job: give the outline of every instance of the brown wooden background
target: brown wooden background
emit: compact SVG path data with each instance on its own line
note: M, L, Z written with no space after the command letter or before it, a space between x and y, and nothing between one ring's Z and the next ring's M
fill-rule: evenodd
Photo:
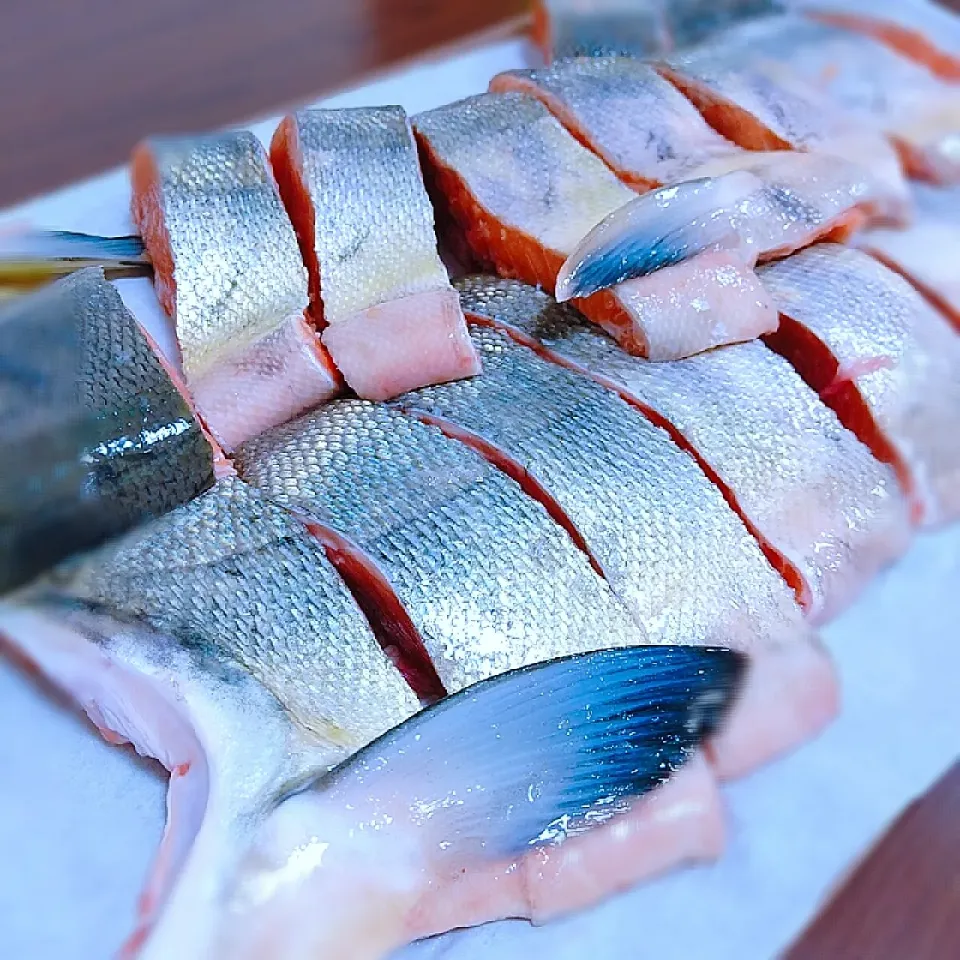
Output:
M377 70L510 21L525 12L527 0L3 0L0 19L0 207L123 162L135 142L146 134L200 130L246 119L304 101L354 82ZM791 952L789 960L953 960L960 957L960 765L930 795L909 810Z

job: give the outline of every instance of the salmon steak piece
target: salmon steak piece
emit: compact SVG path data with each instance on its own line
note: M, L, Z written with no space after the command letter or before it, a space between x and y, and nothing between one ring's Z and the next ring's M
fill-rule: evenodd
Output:
M870 185L855 171L835 159L826 170L821 160L799 154L752 157L757 173L743 170L636 197L600 159L576 141L536 99L516 93L488 93L419 115L413 120L434 196L475 257L501 274L554 290L564 262L574 261L583 242L592 258L586 289L565 291L588 317L603 326L631 353L666 361L726 343L752 339L775 328L777 316L751 267L759 240L772 240L775 250L793 249L824 235L844 235L862 222L861 206L869 201ZM611 249L626 232L633 249ZM627 268L627 276L609 280L609 272ZM606 230L609 217L617 228L626 221L626 231ZM590 280L601 273L606 282L590 287ZM632 200L631 215L620 213Z
M342 388L338 372L303 314L308 304L307 277L291 222L284 210L263 148L253 134L244 131L186 138L149 140L136 148L132 159L133 217L153 264L157 294L166 313L175 321L185 377L201 414L217 441L229 452L244 440L334 396Z
M642 191L684 179L706 162L740 152L735 145L720 135L704 121L692 104L648 64L631 57L585 57L560 61L542 69L505 71L491 79L490 90L496 92L516 91L538 98L577 140L601 158L625 184Z
M960 515L960 447L956 444L955 427L960 411L960 338L945 319L903 278L861 250L824 243L762 269L760 277L775 298L782 317L780 329L766 341L790 360L805 379L879 458L892 465L913 503L915 518L927 526L942 524Z
M395 404L479 452L542 503L581 544L650 643L685 642L727 646L748 653L755 668L747 673L742 701L734 709L724 739L710 747L717 771L724 777L742 773L815 735L833 715L837 694L831 663L812 639L786 584L768 563L754 539L692 457L634 407L589 378L551 362L497 330L474 325L470 332L485 364L483 378L428 388L399 397Z
M591 57L615 55L642 57L694 44L738 21L782 10L782 4L776 0L537 0L534 6L533 37L547 62L574 57Z
M951 183L960 178L960 163L957 159L956 140L960 124L960 86L943 81L924 66L902 56L875 38L800 16L787 15L738 24L692 54L681 53L668 61L679 73L689 72L700 55L710 62L716 54L711 48L716 43L716 51L728 65L756 65L780 78L798 77L817 90L857 121L889 136L909 176L938 183Z
M914 285L953 325L960 333L960 274L957 269L957 252L960 248L960 187L946 188L917 183L913 185L915 215L909 229L899 230L879 227L867 230L857 237L857 245L879 259Z
M902 55L926 67L939 77L950 82L960 82L960 31L955 14L946 6L931 0L882 0L812 0L804 10L806 15L840 27L874 37Z
M164 513L201 493L213 483L216 451L208 441L174 372L168 369L101 269L90 267L10 303L0 310L0 460L0 593L19 586L75 552L89 549L137 524Z
M480 369L459 306L436 248L433 214L421 176L414 140L406 115L399 106L335 110L306 110L287 116L274 133L270 158L310 276L311 314L322 331L321 338L347 383L362 398L383 400L419 386L476 375Z
M746 52L725 34L710 43L673 53L652 65L694 104L713 130L746 150L793 150L834 155L860 166L871 175L875 193L872 215L876 219L900 226L909 221L911 210L909 189L896 151L885 135L870 122L859 120L832 102L827 94L783 64L767 60L750 48Z
M911 535L909 508L891 468L877 461L784 359L758 342L733 345L681 361L657 364L625 354L616 343L567 305L557 304L548 294L515 281L473 276L457 282L465 312L472 323L487 322L533 348L540 355L596 380L664 428L676 443L691 454L757 540L763 552L795 592L809 619L823 623L841 612L880 569L907 550Z

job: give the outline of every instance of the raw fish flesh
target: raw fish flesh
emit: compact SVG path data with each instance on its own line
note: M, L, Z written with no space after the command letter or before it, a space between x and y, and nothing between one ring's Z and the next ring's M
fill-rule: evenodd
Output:
M895 148L873 124L856 118L832 102L824 92L780 64L770 62L750 50L744 51L727 41L708 44L674 54L656 63L656 69L692 102L713 129L744 149L772 151L790 149L838 156L869 171L874 191L873 216L899 226L909 221L911 209L909 189Z
M6 306L0 313L0 526L0 593L17 586L74 552L90 548L140 522L176 507L213 484L215 454L175 380L99 268L88 268Z
M493 92L515 91L536 97L585 146L600 157L626 185L643 190L684 179L705 162L739 152L736 146L713 130L686 99L650 65L631 57L592 57L558 61L543 69L507 71L494 77L489 86Z
M245 439L335 395L340 389L339 375L303 314L308 302L307 275L290 221L284 210L262 146L251 133L239 132L197 137L148 141L137 148L132 159L133 215L154 266L155 283L162 306L175 321L185 375L199 409L217 440L229 451Z
M398 107L373 107L343 110L307 110L285 117L273 138L271 158L286 208L291 216L310 275L311 313L323 330L322 339L348 384L363 398L384 400L415 387L478 374L479 362L469 340L457 299L436 249L433 214L420 173L414 140L404 111Z
M789 359L808 382L880 459L891 464L913 503L916 518L929 527L960 517L960 446L956 441L956 425L960 416L960 338L942 316L907 281L862 251L825 243L762 269L761 279L773 295L783 316L780 328L767 342Z
M669 431L676 443L689 450L757 539L770 561L794 589L807 614L816 622L824 622L844 609L878 570L905 550L911 537L908 510L892 469L878 462L781 357L757 342L735 345L670 364L655 364L630 356L569 306L556 304L546 293L514 281L472 276L457 283L468 320L490 322L553 361L589 375L624 398Z
M285 649L290 616L283 608L300 574L321 570L299 531L288 538L281 519L276 539L257 536L266 572L246 563L241 607L207 600L207 610L228 620L202 626L209 643L189 631L200 619L184 610L182 639L107 615L103 608L46 586L18 603L0 603L0 634L19 655L75 699L106 738L157 758L171 771L167 829L126 955L212 960L223 956L301 956L307 947L371 959L425 931L488 919L506 908L514 915L567 911L604 893L589 882L591 857L613 864L608 887L687 857L715 853L721 833L716 793L701 760L673 775L718 724L738 685L742 659L730 651L687 647L639 647L582 655L497 677L414 717L344 762L362 741L410 710L410 697L368 634L364 642L379 664L373 672L338 671L325 658L358 656L333 619L320 633L308 630L349 602L341 588L318 587L296 640ZM245 650L252 662L286 675L283 692L304 691L334 722L304 729L286 705L234 661L215 631L235 625L245 635L242 603L276 631L276 643ZM198 542L185 570L201 570L208 549L215 564L243 557L244 540L216 542L221 527L201 527L208 539ZM527 874L523 888L497 879ZM184 574L174 565L163 574L175 580ZM635 800L670 778L650 799ZM586 869L578 891L569 882ZM287 567L291 554L308 565ZM610 765L612 747L625 761ZM209 494L231 500L237 490Z
M869 201L870 183L832 158L825 168L823 158L794 154L750 158L758 173L741 170L715 184L684 183L673 192L638 198L597 158L570 136L536 99L513 93L481 95L414 117L414 124L437 202L441 203L475 257L503 274L553 290L561 266L593 228L630 201L647 203L650 249L643 271L652 274L578 301L578 308L612 333L629 352L667 360L732 341L752 339L776 326L776 316L749 265L717 246L719 232L724 239L731 231L705 231L703 220L723 219L728 204L755 197L746 208L764 216L780 207L779 227L788 226L789 249L836 231L844 234L861 219L860 206ZM658 205L665 197L675 201L662 211ZM821 176L828 176L830 193L824 193ZM789 185L785 192L777 177L785 177ZM733 235L734 248L744 245Z
M787 15L740 23L702 47L667 59L676 72L696 75L699 60L711 71L757 65L789 84L791 77L799 77L860 123L890 136L910 176L943 184L960 179L960 86L943 81L924 67L904 57L874 38L804 17Z

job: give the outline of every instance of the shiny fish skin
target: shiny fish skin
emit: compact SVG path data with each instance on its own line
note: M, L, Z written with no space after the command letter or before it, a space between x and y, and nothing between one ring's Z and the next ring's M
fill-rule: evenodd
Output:
M359 608L325 556L322 546L295 520L239 480L226 477L202 497L103 550L82 564L67 583L71 592L85 600L103 606L123 618L146 622L157 631L239 663L273 694L305 731L338 749L353 751L418 710L417 699L379 646Z
M230 450L242 439L333 395L338 390L337 373L302 318L308 303L307 275L292 227L270 173L265 151L253 134L243 131L196 137L150 140L138 147L132 159L133 215L153 262L158 295L168 314L175 319L185 374L201 411L222 444Z
M827 620L844 608L877 570L905 550L910 533L907 511L891 470L876 461L784 360L759 343L738 344L673 363L655 364L630 356L573 310L555 303L547 294L515 282L475 276L456 283L467 316L481 316L539 345L560 361L573 365L659 414L685 438L735 500L739 510L764 542L794 567L808 614L817 621Z
M447 275L437 253L432 210L420 175L413 138L403 108L387 106L332 110L316 109L300 111L284 119L300 159L299 170L315 219L313 237L301 237L301 242L312 241L309 252L319 264L319 280L322 286L322 311L324 323L337 323L370 306L392 299L449 286ZM276 164L283 125L275 137L271 155ZM280 179L288 211L292 205L286 194L291 186Z
M436 189L474 254L502 275L522 279L552 291L563 262L594 227L630 201L643 200L618 180L605 164L576 141L536 99L515 93L480 95L415 117L413 122ZM753 337L775 325L776 319L748 268L690 261L676 266L688 291L699 295L670 296L680 278L663 276L627 283L578 302L578 306L631 353L668 358L659 332L677 327L696 332L690 350L717 344L717 333L725 331L733 339ZM695 221L688 232L697 233Z
M664 12L665 0L592 0L587 4L572 0L538 0L535 7L534 36L548 61L568 58L619 55L640 57L668 48L670 44Z
M656 68L698 107L712 127L726 138L747 150L773 150L794 149L838 156L869 170L878 192L876 215L898 225L910 219L910 193L895 149L872 123L855 120L848 112L833 104L817 86L804 80L780 62L768 61L752 51L743 52L727 33L708 44L673 54L655 64Z
M292 218L310 275L312 314L328 327L321 338L349 384L358 394L369 399L386 399L409 388L477 374L479 369L459 306L437 251L432 210L421 175L413 136L405 112L399 107L366 107L353 109L300 111L285 118L274 135L270 154L285 205Z
M790 357L805 377L876 451L896 467L926 525L938 525L960 514L960 447L956 442L956 425L960 407L960 338L937 312L905 280L862 251L825 243L763 269L761 278L792 325L782 324L772 344Z
M192 412L118 294L99 268L88 268L9 305L0 314L0 460L0 592L18 585L74 552L87 549L141 521L163 513L192 498L213 483L213 452Z
M517 666L573 652L642 642L646 639L570 539L538 503L527 498L516 484L486 463L480 456L431 427L384 407L345 399L246 444L237 455L240 475L276 502L296 510L351 541L380 569L410 616L448 692Z
M911 188L916 213L909 228L905 230L878 228L866 231L857 238L857 245L877 256L886 264L907 278L960 331L960 275L956 269L957 253L960 248L960 187L946 188L917 183Z
M396 402L405 409L426 413L463 428L505 453L553 497L580 534L619 598L643 627L651 642L718 643L748 649L762 645L773 622L791 618L793 606L783 582L768 564L751 536L689 455L635 409L593 381L540 358L499 331L474 325L470 332L484 361L485 376L473 381L434 387L403 396Z
M722 56L715 64L759 63L783 76L790 73L823 92L827 98L860 122L891 136L911 176L936 182L955 182L960 175L957 138L960 127L960 94L954 85L946 84L923 67L903 57L873 38L799 16L786 15L740 24L713 40Z
M491 215L529 235L549 253L566 254L600 220L636 196L600 160L574 140L536 99L515 93L479 95L414 116L412 122L421 142L441 166L452 169L468 183L477 200ZM493 238L484 237L481 230L458 217L476 254L508 271L513 266L499 257Z
M627 185L645 189L683 179L698 166L717 157L740 152L738 148L708 126L691 103L650 65L629 57L591 57L556 62L545 68L502 72L491 81L490 90L502 92L512 89L537 96L563 124L605 161Z

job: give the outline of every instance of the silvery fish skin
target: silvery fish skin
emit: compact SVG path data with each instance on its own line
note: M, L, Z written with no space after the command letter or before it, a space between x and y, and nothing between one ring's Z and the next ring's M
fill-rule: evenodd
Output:
M385 399L411 388L480 372L458 303L437 250L433 213L420 171L413 135L403 108L390 106L332 110L305 110L286 117L274 136L271 155L283 198L296 227L304 258L310 270L312 313L327 325L321 338L352 389L366 399Z
M336 372L303 317L309 300L307 276L291 221L284 210L263 147L252 133L241 131L203 136L151 140L137 147L132 160L133 214L154 265L156 289L166 312L175 319L185 374L200 410L220 442L229 451L240 441L333 395L340 388Z
M450 693L478 680L524 664L574 652L643 642L646 638L570 538L540 506L480 456L434 428L394 410L361 401L340 401L248 443L237 453L240 475L264 494L346 539L382 572L413 623L443 685Z
M298 521L234 477L226 477L206 494L83 561L65 582L72 594L124 618L148 623L154 630L238 663L270 691L304 730L336 749L352 751L405 719L419 708L417 699L376 641L365 618L316 541Z
M869 251L910 281L960 330L960 277L956 268L956 252L960 247L960 187L945 188L916 183L911 190L916 213L911 224L906 230L879 228L866 231L857 238L857 245Z
M485 375L475 380L424 389L397 399L402 408L431 415L481 438L547 491L580 535L618 597L645 630L651 642L721 643L748 650L763 645L767 636L777 632L777 623L795 623L795 609L784 583L763 557L754 540L692 458L638 411L590 379L541 358L497 330L473 325L470 332L484 361Z
M875 460L784 360L758 342L730 346L674 363L656 364L630 356L571 308L559 305L543 292L516 282L476 276L457 282L467 316L483 317L548 351L548 355L589 374L659 415L688 443L727 492L760 541L795 568L790 579L801 579L799 594L810 616L821 622L840 612L877 570L905 549L910 535L908 512L892 470Z
M163 513L192 498L213 483L213 452L190 408L112 284L106 281L100 269L90 267L9 305L0 314L0 456L4 465L0 473L0 592L15 587L74 552L90 548L136 524Z
M782 9L782 5L773 0L627 0L540 0L535 28L548 59L556 60L576 56L626 55L639 57L689 45L710 36L730 24Z
M693 169L714 158L740 152L738 148L714 131L702 118L694 106L675 87L657 73L651 65L630 57L585 57L559 61L541 69L508 71L492 79L490 89L496 91L515 89L537 96L568 129L603 159L629 185L644 189L684 179Z
M392 299L450 286L436 247L432 211L416 159L416 148L404 110L396 106L331 110L323 109L302 110L286 118L301 159L300 172L315 215L312 253L319 265L324 321L335 324L368 307Z
M576 142L538 100L518 93L484 94L418 114L412 119L415 131L439 164L456 172L468 185L477 202L492 216L528 235L555 255L567 255L590 228L635 196L600 159ZM496 246L477 233L468 236L475 253L506 270L517 268L502 258ZM461 223L469 234L470 224Z
M744 50L736 44L734 32L697 47L672 54L654 66L695 104L719 133L747 150L774 150L793 149L835 155L869 170L877 189L877 217L902 225L909 220L911 206L909 189L895 149L873 124L856 118L831 101L817 85L802 78L778 60L765 59L752 49Z
M799 327L799 334L786 324L771 342L790 357L807 378L841 412L853 417L852 428L872 433L852 404L862 402L886 446L878 453L894 463L925 524L934 525L948 521L960 513L960 447L956 444L955 427L960 408L960 340L947 322L907 281L860 250L824 243L762 270L761 278L774 297L782 314Z
M618 55L631 56L645 56L670 47L663 0L591 0L587 3L570 0L538 0L535 30L548 61L568 58Z
M442 198L475 256L502 274L553 289L565 258L574 254L584 237L631 201L641 200L597 157L578 143L536 99L515 93L485 94L414 117L425 163ZM776 316L764 291L746 264L726 254L678 263L691 250L702 250L703 221L697 203L684 204L678 217L654 215L642 239L652 245L644 261L644 272L673 267L674 273L632 281L585 299L577 305L594 321L603 325L629 352L664 359L693 352L735 339L750 339L775 326Z
M892 137L911 175L936 182L954 182L960 174L958 162L958 131L960 127L960 93L922 66L903 57L871 37L800 16L784 15L739 24L702 47L704 57L715 67L756 63L780 76L794 75L822 91L831 101L859 121ZM685 70L691 65L681 52L678 67ZM714 43L717 51L708 52Z

